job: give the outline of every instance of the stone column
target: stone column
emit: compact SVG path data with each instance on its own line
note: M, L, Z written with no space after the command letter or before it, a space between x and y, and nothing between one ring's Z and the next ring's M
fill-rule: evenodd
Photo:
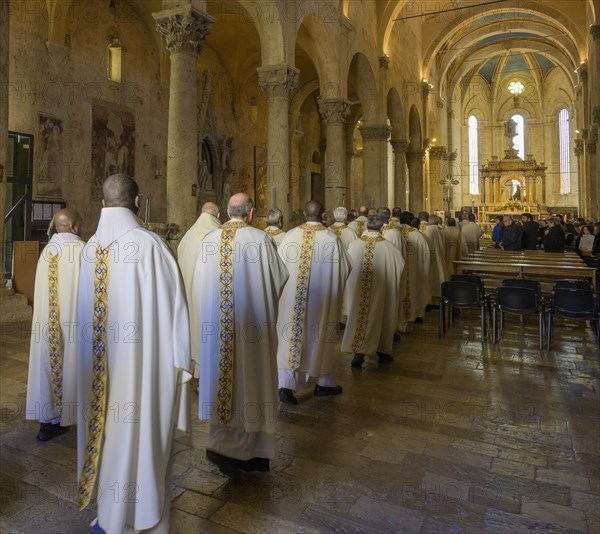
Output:
M7 152L8 148L8 131L9 127L8 120L8 86L9 64L9 19L8 2L0 2L0 81L0 123L0 237L0 289L6 285L4 274L4 252L5 232L4 215L6 211Z
M406 154L409 144L406 139L392 139L390 142L394 152L394 179L395 205L404 209L405 210L409 208L406 205L406 193L407 189L406 176Z
M349 104L343 100L318 98L319 113L326 128L326 144L324 174L325 180L325 205L328 212L339 206L349 207L351 203L349 196L349 189L346 178L345 128L344 127L346 118L350 110Z
M387 206L387 166L388 148L387 144L391 133L391 127L385 123L385 125L363 126L360 129L363 141L363 175L365 199L366 204L370 207Z
M591 108L591 138L594 142L588 146L589 154L589 183L590 213L585 214L596 218L600 217L600 151L597 150L597 141L600 134L600 97L598 94L600 86L600 24L595 24L590 26L590 30L593 40L593 52L590 54L594 61L592 67L592 76L590 76L590 87L595 89L591 91L592 97Z
M267 148L268 157L267 168L267 191L269 191L268 206L279 208L283 213L284 221L290 221L290 179L289 175L290 169L289 107L288 94L297 83L299 73L298 69L285 64L262 67L257 68L259 85L268 95L268 125ZM272 205L273 197L276 204Z
M429 171L430 188L429 193L429 208L432 213L435 210L442 210L446 211L447 207L444 194L446 190L438 183L442 180L446 178L449 173L448 158L447 150L445 146L432 146L429 151L430 166ZM454 191L452 188L452 203L454 203Z
M411 212L416 216L418 212L424 210L423 187L423 168L425 152L424 150L409 150L407 153L407 160L409 176L409 207Z
M167 49L170 53L171 64L168 127L167 180L167 222L178 224L183 233L196 221L197 200L196 196L198 169L197 87L197 59L202 47L202 43L209 34L215 19L204 13L200 12L189 6L165 10L152 14L157 23L157 30L163 37Z

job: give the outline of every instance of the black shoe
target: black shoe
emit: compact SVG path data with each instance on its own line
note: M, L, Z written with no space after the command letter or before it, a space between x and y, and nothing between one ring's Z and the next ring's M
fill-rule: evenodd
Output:
M342 386L338 385L330 387L321 386L317 384L314 390L314 396L331 396L338 395L342 393Z
M251 471L268 472L270 469L270 460L267 458L256 457L249 460L234 460L238 468L243 471Z
M357 353L354 357L351 362L351 367L356 368L361 368L365 358L364 354Z
M285 388L279 388L279 398L282 403L297 405L298 401L294 395L293 391L291 389Z
M394 335L394 341L399 341L401 340L401 336L399 332L395 332Z
M390 363L394 361L394 357L388 354L386 354L378 352L377 354L378 358L378 363Z
M423 319L422 317L418 317L415 319L415 323L423 323Z
M344 331L346 327L346 324L341 322L340 321L339 326L340 330Z
M59 423L55 424L49 423L40 423L40 429L37 435L37 441L48 441L68 431L68 427L61 427Z
M207 459L217 466L221 472L223 474L233 479L237 480L241 478L242 474L237 464L238 460L232 459L220 454L213 451L207 450L206 455Z

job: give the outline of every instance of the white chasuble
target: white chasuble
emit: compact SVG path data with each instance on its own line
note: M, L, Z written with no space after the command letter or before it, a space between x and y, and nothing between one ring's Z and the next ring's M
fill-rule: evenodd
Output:
M77 398L76 380L77 374L77 297L81 257L85 244L78 236L70 233L58 233L53 236L43 250L38 261L35 280L35 285L26 406L26 418L48 422L59 419L62 426L67 426L76 422L77 416L76 404Z
M436 224L427 224L424 229L429 244L431 261L430 266L430 282L431 296L434 301L441 297L441 283L447 280L447 267L445 253L445 240L441 230Z
M350 228L356 233L358 237L362 237L363 233L367 231L367 227L368 217L361 215L354 220L349 223L348 226Z
M461 228L462 234L464 238L468 250L468 254L472 254L480 248L480 238L482 234L482 230L480 226L476 223L472 221L467 221Z
M400 230L405 240L407 247L406 261L403 276L406 280L406 294L404 299L401 303L400 309L398 330L406 333L409 329L409 323L414 322L417 317L422 317L431 299L430 280L430 255L428 241L418 230L408 225L402 224Z
M277 341L275 327L279 297L288 277L287 270L277 254L274 244L268 234L233 218L204 239L196 265L194 296L200 318L200 357L199 418L210 422L211 433L217 428L228 431L230 445L246 437L262 433L274 435L278 402L276 354ZM229 453L226 445L217 452L244 460L250 458Z
M347 225L343 223L335 222L329 228L332 232L336 234L341 241L347 251L349 246L354 240L359 239L355 231Z
M464 238L464 235L460 227L454 226L449 226L444 229L447 235L446 243L447 247L446 255L447 265L447 274L454 274L454 266L453 261L456 261L468 255L468 251L467 244Z
M309 222L288 231L278 250L290 274L289 282L285 287L279 303L279 314L277 324L278 341L277 360L279 370L289 370L307 373L312 377L318 377L329 374L334 368L334 358L340 312L345 285L351 266L349 257L341 242L336 235L317 222Z
M346 295L348 306L348 320L344 334L341 348L342 352L350 352L364 354L373 354L377 352L391 354L394 334L398 324L398 308L396 304L400 296L400 282L405 263L399 250L387 240L380 236L379 232L368 231L359 240L351 244L349 251L353 267L347 282Z
M190 320L191 356L194 362L194 375L198 377L199 347L199 342L200 336L198 315L195 305L193 295L193 282L197 257L200 251L200 247L203 240L209 233L221 227L220 220L208 213L202 213L198 219L186 233L179 244L177 251L177 258L181 271L185 288Z
M286 233L283 230L276 226L266 226L265 232L272 240L277 248L278 248Z
M134 214L128 208L102 208L98 229L83 251L78 300L79 334L78 397L81 414L78 427L79 502L83 509L96 493L99 526L107 532L122 532L127 529L144 530L157 525L169 507L165 495L169 487L168 468L176 432L190 432L189 400L187 394L190 365L189 323L184 286L177 263L167 244L157 235L142 228Z

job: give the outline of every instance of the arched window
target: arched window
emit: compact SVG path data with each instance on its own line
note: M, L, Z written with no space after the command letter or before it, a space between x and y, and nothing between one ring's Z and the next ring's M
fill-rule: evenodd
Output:
M473 195L479 195L479 157L478 134L478 119L472 114L468 119L469 145L469 193Z
M519 157L524 160L525 158L525 151L524 118L522 115L516 114L510 118L517 123L517 134L514 138L514 145L518 152Z
M565 108L560 110L559 115L559 156L560 160L559 164L560 172L560 194L566 194L570 193L570 117L569 110Z

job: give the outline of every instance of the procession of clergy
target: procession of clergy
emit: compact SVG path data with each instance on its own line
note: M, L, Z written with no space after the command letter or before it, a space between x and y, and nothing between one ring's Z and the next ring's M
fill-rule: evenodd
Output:
M326 397L343 393L334 376L337 334L343 328L342 352L353 353L352 367L360 368L366 357L377 358L378 364L390 364L393 340L423 318L427 306L439 296L441 283L447 279L451 261L479 247L480 228L472 219L441 228L439 218L422 213L417 221L408 211L360 208L358 216L346 225L348 212L343 206L332 210L336 222L328 227L322 224L323 206L313 199L304 206L305 223L284 233L281 210L269 209L266 232L253 227L254 210L251 199L241 192L229 198L226 223L220 224L218 207L210 202L179 244L177 260L164 240L144 228L136 216L139 200L137 182L125 175L112 175L103 183L103 207L96 232L86 244L79 236L82 222L78 213L68 208L56 213L51 228L52 236L37 265L27 396L27 418L41 422L37 440L47 441L77 422L78 442L78 500L82 509L95 499L98 516L91 525L91 532L168 532L172 457L182 447L191 445L190 378L199 377L199 419L210 421L205 455L226 475L236 480L247 471L267 471L274 454L278 403L298 404L296 393L314 385L313 396Z

